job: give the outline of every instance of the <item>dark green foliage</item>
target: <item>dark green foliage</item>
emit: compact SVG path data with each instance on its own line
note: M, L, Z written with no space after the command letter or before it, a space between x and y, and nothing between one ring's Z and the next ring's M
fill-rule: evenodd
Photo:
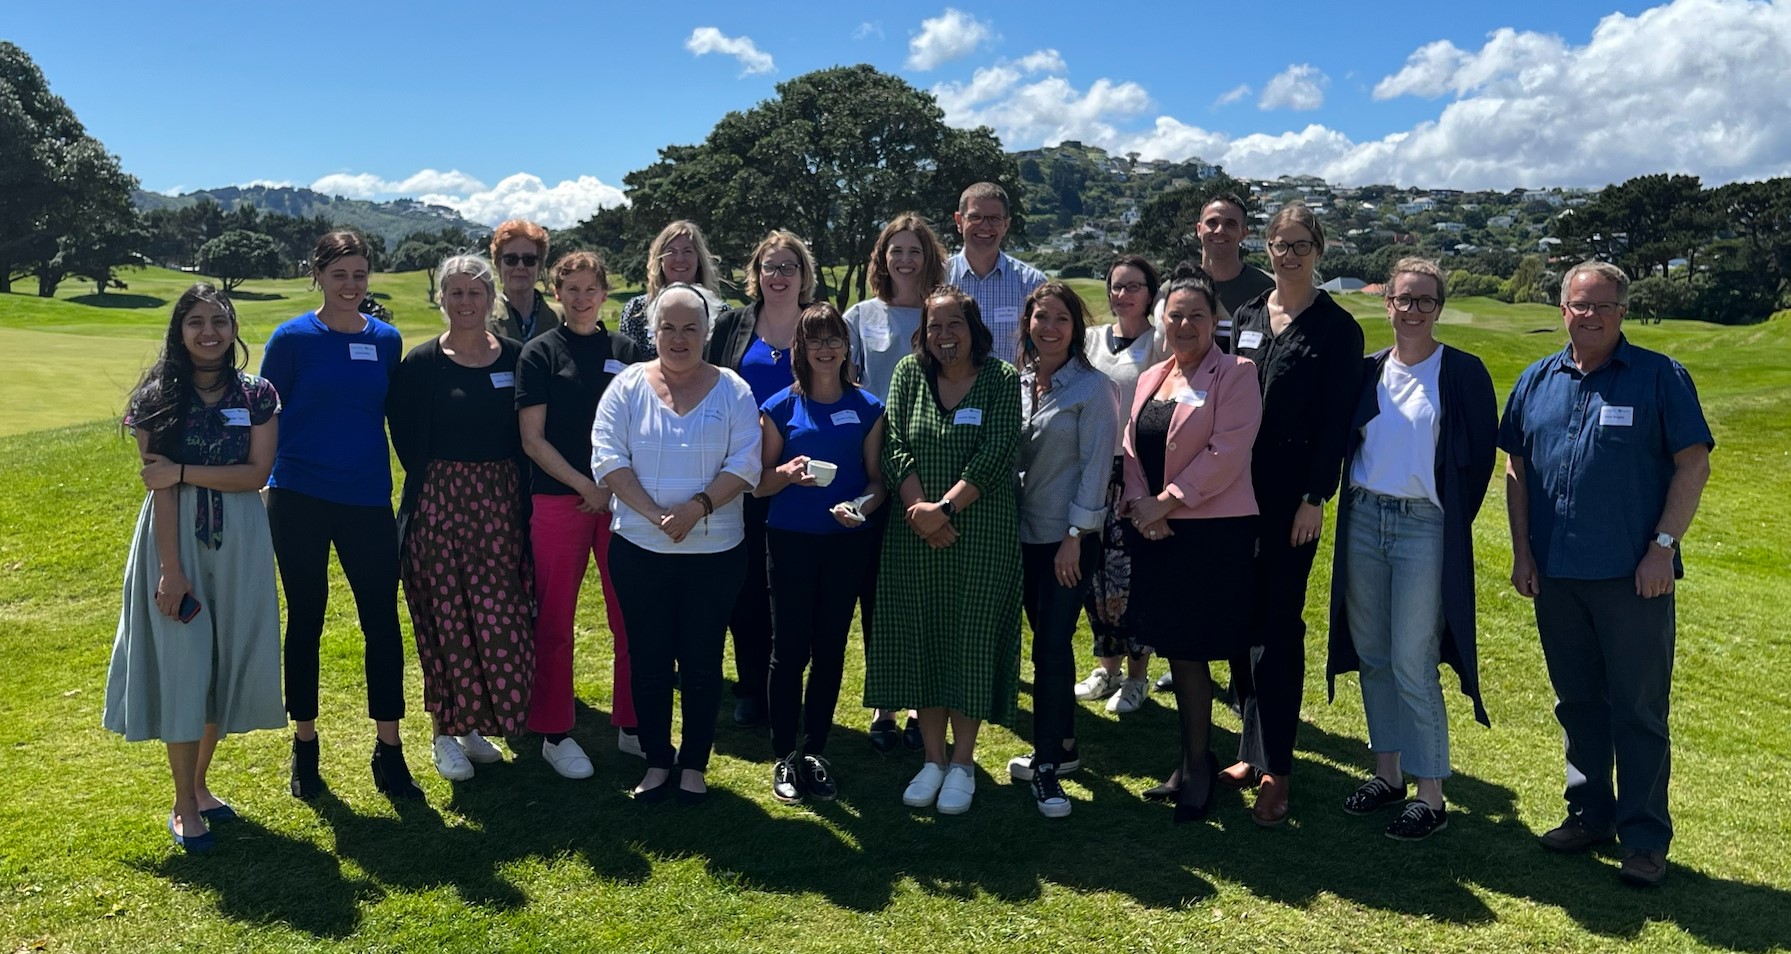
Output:
M282 263L282 247L273 238L264 234L239 229L228 231L206 243L199 251L196 263L202 273L218 277L222 288L227 292L235 289L248 279L278 277Z

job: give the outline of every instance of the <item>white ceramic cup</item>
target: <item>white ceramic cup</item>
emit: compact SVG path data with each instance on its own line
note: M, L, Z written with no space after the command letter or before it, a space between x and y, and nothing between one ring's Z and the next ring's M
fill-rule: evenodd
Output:
M838 465L825 461L810 459L806 465L806 473L814 479L816 486L825 487L831 484L838 471Z

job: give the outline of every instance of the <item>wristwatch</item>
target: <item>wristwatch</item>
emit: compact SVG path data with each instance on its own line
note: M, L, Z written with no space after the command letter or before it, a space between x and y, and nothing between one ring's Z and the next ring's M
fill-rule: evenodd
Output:
M1674 549L1678 541L1673 535L1665 532L1657 532L1652 541L1655 545L1667 550Z
M1073 539L1082 537L1083 531L1080 527L1072 525L1068 531L1068 537Z
M1325 503L1325 499L1324 495L1315 493L1308 493L1302 496L1302 501L1307 504L1314 506L1322 507Z
M942 498L940 502L941 511L949 520L955 516L956 508L952 501L948 498Z

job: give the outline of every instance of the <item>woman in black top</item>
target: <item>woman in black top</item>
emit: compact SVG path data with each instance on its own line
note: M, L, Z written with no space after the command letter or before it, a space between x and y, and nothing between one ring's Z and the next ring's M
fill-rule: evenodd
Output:
M515 373L522 345L488 332L484 321L495 295L489 263L475 255L449 257L440 268L441 307L449 329L411 350L396 369L387 401L393 446L406 472L398 519L402 553L400 571L423 672L425 706L434 719L433 757L438 773L454 782L473 777L472 761L496 762L503 756L481 733L520 735L527 717L534 672L534 645L521 487L523 461L515 403Z
M1303 612L1308 580L1323 522L1324 504L1337 490L1359 378L1365 338L1355 319L1314 284L1314 270L1325 246L1322 226L1306 205L1294 203L1277 212L1266 229L1275 287L1241 307L1234 317L1235 353L1256 362L1263 397L1262 422L1253 450L1252 479L1261 516L1259 549L1254 564L1256 611L1252 653L1231 660L1233 686L1245 715L1238 762L1221 773L1221 782L1238 787L1261 786L1252 815L1259 825L1274 826L1284 823L1305 669Z

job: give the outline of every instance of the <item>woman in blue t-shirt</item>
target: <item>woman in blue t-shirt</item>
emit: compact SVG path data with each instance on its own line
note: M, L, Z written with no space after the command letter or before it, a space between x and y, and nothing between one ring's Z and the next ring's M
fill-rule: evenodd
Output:
M330 551L333 546L352 591L365 643L364 662L369 716L376 722L377 741L370 765L377 789L391 797L422 798L402 757L398 722L404 716L403 677L404 651L397 613L398 551L385 412L388 385L401 357L402 340L395 327L358 311L368 285L370 245L355 231L333 231L320 238L311 255L311 276L324 295L318 308L280 324L266 343L261 373L276 389L283 402L278 446L269 482L268 517L287 608L284 672L287 711L295 723L289 791L296 797L309 800L324 791L315 723L318 713L319 649L328 597Z
M822 301L803 310L793 335L791 363L795 381L761 404L764 472L752 495L770 499L766 530L774 627L767 699L774 755L772 796L785 804L834 798L836 788L823 754L841 686L845 652L859 584L878 541L865 522L887 499L879 462L883 439L883 403L855 384L846 323L833 305ZM810 669L805 700L803 669Z

